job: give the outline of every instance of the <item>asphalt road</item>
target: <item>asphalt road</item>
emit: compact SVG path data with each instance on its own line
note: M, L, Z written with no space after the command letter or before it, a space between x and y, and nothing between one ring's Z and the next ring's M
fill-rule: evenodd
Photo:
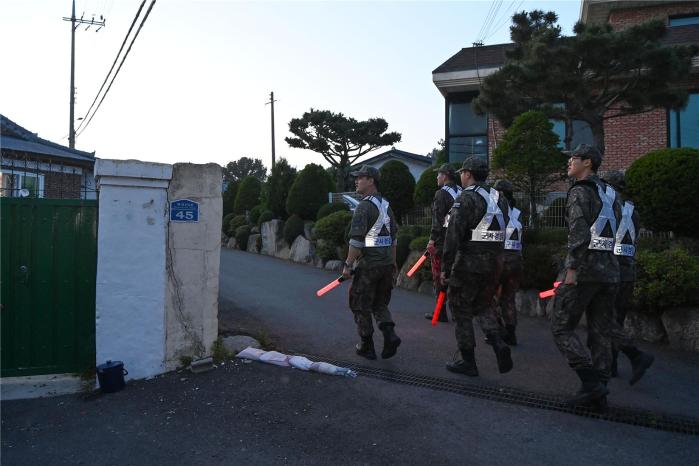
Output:
M520 344L513 348L514 369L510 373L502 375L498 373L491 347L484 344L477 345L476 355L481 377L473 379L446 371L444 366L456 352L453 322L432 327L423 315L434 308L434 298L400 289L394 289L390 306L396 325L396 331L403 341L396 357L388 360L369 361L354 354L354 346L358 339L355 326L348 307L347 282L319 299L314 292L336 277L335 273L266 256L224 248L221 258L219 328L230 333L267 334L280 351L310 353L381 368L492 385L514 387L539 393L565 395L577 391L579 381L553 343L548 321L541 318L521 318L518 330ZM699 378L699 355L673 351L661 346L640 345L656 355L656 361L644 379L631 388L627 382L630 372L629 362L620 355L620 377L610 382L609 404L677 415L699 416L696 382ZM380 351L382 336L378 329L373 338Z

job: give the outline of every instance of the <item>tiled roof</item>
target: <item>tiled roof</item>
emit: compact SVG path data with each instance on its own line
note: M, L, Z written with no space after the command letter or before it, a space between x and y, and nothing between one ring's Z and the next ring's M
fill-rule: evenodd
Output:
M57 157L88 162L95 162L95 152L91 153L70 148L41 138L35 133L29 131L3 115L0 114L0 148L3 150L10 150L27 153Z
M486 68L499 67L505 63L505 52L509 49L513 48L514 44L508 43L506 44L501 44L486 46L463 48L432 72L435 73L443 73L453 71L461 71L470 70L478 68Z
M360 166L366 164L376 163L388 158L401 159L405 159L425 164L427 166L432 165L433 159L430 157L412 153L392 148L392 149L355 164L355 166Z

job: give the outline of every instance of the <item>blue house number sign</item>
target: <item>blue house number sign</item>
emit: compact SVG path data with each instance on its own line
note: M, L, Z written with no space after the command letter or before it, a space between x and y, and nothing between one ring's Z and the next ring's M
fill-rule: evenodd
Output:
M197 202L186 199L172 201L170 205L170 222L198 222L199 218L199 205Z

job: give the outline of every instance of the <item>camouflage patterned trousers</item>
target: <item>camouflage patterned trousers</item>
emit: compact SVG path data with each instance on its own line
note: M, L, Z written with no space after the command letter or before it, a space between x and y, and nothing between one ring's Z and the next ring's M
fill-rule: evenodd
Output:
M441 278L441 252L431 256L431 270L432 274L433 286L436 295L438 296L440 291L442 291ZM447 306L448 298L445 298L442 307L440 311L440 316L446 312Z
M391 291L393 287L393 265L387 265L356 268L349 291L349 305L354 317L360 337L368 337L373 335L374 330L372 314L378 325L384 322L393 322L388 306L391 298Z
M505 325L517 325L517 315L515 303L515 293L519 290L522 273L522 256L505 254L503 271L500 277L500 295L499 299L500 317Z
M556 290L554 309L552 317L552 331L555 343L573 369L586 368L595 368L605 381L609 378L612 356L611 347L612 331L619 326L614 320L614 302L617 291L618 285L611 283L593 283L583 282L576 285L567 285L561 284ZM588 334L587 342L589 347L589 351L574 331L584 313L586 315Z
M453 316L456 322L455 334L459 350L470 350L476 345L472 319L476 318L482 331L486 335L497 333L499 328L497 323L493 301L497 283L497 274L494 270L492 273L464 273L459 278L464 285L460 287L448 287L448 297Z

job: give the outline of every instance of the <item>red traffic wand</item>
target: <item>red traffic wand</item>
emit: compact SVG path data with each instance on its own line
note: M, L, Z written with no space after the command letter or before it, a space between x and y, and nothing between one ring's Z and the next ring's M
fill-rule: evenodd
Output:
M542 299L554 296L556 288L563 282L554 282L554 288L549 290L544 291L539 293L539 298Z
M440 291L434 311L431 323L432 323L432 326L436 326L445 299L445 291Z
M428 256L428 252L426 251L419 259L414 265L407 273L407 277L412 277L414 273L418 270L427 258Z
M316 292L317 297L320 297L338 286L344 281L347 279L342 275L336 279Z

